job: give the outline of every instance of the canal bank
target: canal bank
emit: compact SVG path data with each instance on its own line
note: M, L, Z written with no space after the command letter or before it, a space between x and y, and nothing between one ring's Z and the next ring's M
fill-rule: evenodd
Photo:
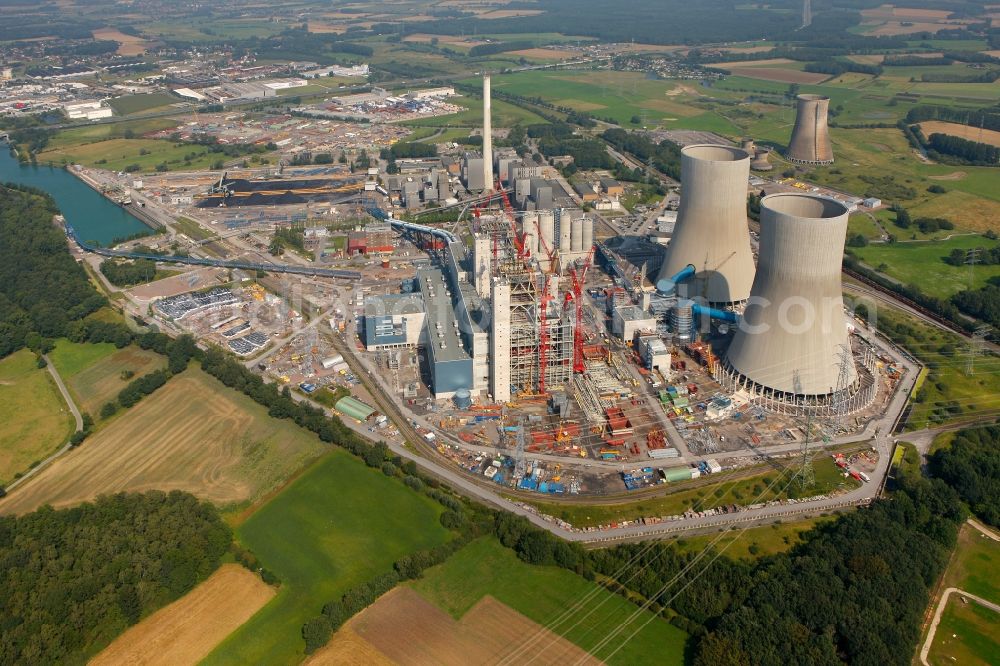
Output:
M165 230L164 225L157 221L151 214L147 212L143 206L135 202L126 205L116 201L106 194L102 189L101 185L83 170L71 166L66 169L71 175L75 176L87 185L103 198L109 202L126 210L126 212L140 221L148 227L155 233L161 233Z
M80 238L106 246L112 245L116 240L149 234L153 225L158 229L158 225L142 210L145 219L151 220L149 225L130 211L105 197L90 184L62 167L21 164L4 145L0 147L0 182L31 186L46 192L53 198L61 213L75 230Z

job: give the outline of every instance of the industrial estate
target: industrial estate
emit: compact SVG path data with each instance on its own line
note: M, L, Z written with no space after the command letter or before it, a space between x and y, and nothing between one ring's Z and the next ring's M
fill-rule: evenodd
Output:
M1000 269L1000 12L959 0L895 4L789 1L770 7L641 2L627 20L604 8L547 0L537 3L418 3L268 8L237 2L204 11L206 29L193 28L186 6L142 7L110 24L87 5L32 9L0 29L0 222L7 258L0 307L0 583L11 603L0 603L0 662L207 663L692 663L996 663L999 592L987 574L1000 559L997 495ZM43 554L48 531L70 556ZM74 615L55 609L54 598L81 602Z

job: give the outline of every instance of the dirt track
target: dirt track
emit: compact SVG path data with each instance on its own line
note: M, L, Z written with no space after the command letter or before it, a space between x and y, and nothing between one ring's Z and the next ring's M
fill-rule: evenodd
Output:
M90 662L90 666L113 666L121 664L159 666L179 666L197 663L211 652L214 647L245 622L276 594L276 590L266 584L256 575L236 564L225 564L200 585L180 599L160 610L125 632Z

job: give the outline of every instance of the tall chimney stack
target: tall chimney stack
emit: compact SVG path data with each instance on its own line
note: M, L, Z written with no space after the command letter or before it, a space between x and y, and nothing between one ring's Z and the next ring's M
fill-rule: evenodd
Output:
M494 185L492 145L491 120L491 81L489 75L484 75L483 82L483 106L484 110L483 131L483 141L484 187L488 190L492 190Z

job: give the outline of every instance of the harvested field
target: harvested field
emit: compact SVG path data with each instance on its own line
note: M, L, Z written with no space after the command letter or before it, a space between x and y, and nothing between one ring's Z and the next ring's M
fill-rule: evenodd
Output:
M125 56L131 56L140 55L145 53L148 42L141 37L125 34L114 28L103 28L92 32L94 39L115 41L119 43L117 54Z
M347 626L342 627L325 647L319 650L303 662L303 666L390 666L395 663L354 632L349 626L350 621Z
M574 51L563 49L532 48L509 52L510 55L521 56L529 59L544 60L562 60L576 57L580 54Z
M736 67L740 68L749 67L765 67L771 65L781 65L793 63L795 61L785 58L772 58L768 59L736 61L720 63L719 66L726 68Z
M401 587L391 591L349 622L309 664L343 664L337 657L359 647L367 655L372 649L383 659L383 663L453 665L497 663L519 646L527 636L544 635L530 655L532 662L541 664L600 663L579 648L493 598L488 596L482 599L457 621L409 588Z
M476 40L459 36L435 35L424 33L416 33L406 36L403 40L404 42L429 43L436 38L440 44L465 46L470 47L487 43L480 40Z
M125 491L184 490L221 505L254 499L274 488L308 460L319 454L323 447L317 437L288 422L269 418L265 409L194 367L179 375L86 441L87 445L65 455L0 502L0 513L25 513L47 503L57 508L73 505L100 495Z
M497 19L519 17L533 16L545 13L543 10L535 10L522 9L518 10L494 10L479 14L478 14L477 18L482 19Z
M236 564L223 564L215 573L182 598L161 609L124 633L90 662L90 666L112 666L118 664L153 666L177 666L197 663L228 635L245 622L276 594L276 590L262 581L259 576Z
M932 134L937 133L953 136L993 146L1000 147L1000 131L983 129L955 123L939 121L927 121L919 124L924 135L928 137Z
M789 83L810 84L817 84L831 77L827 74L814 73L788 69L761 67L732 67L726 62L725 67L732 75L764 80Z
M134 346L130 346L115 352L83 370L68 380L68 386L81 411L88 412L95 418L103 405L114 398L133 379L123 379L122 373L128 371L134 373L134 378L166 366L166 358L160 355Z

